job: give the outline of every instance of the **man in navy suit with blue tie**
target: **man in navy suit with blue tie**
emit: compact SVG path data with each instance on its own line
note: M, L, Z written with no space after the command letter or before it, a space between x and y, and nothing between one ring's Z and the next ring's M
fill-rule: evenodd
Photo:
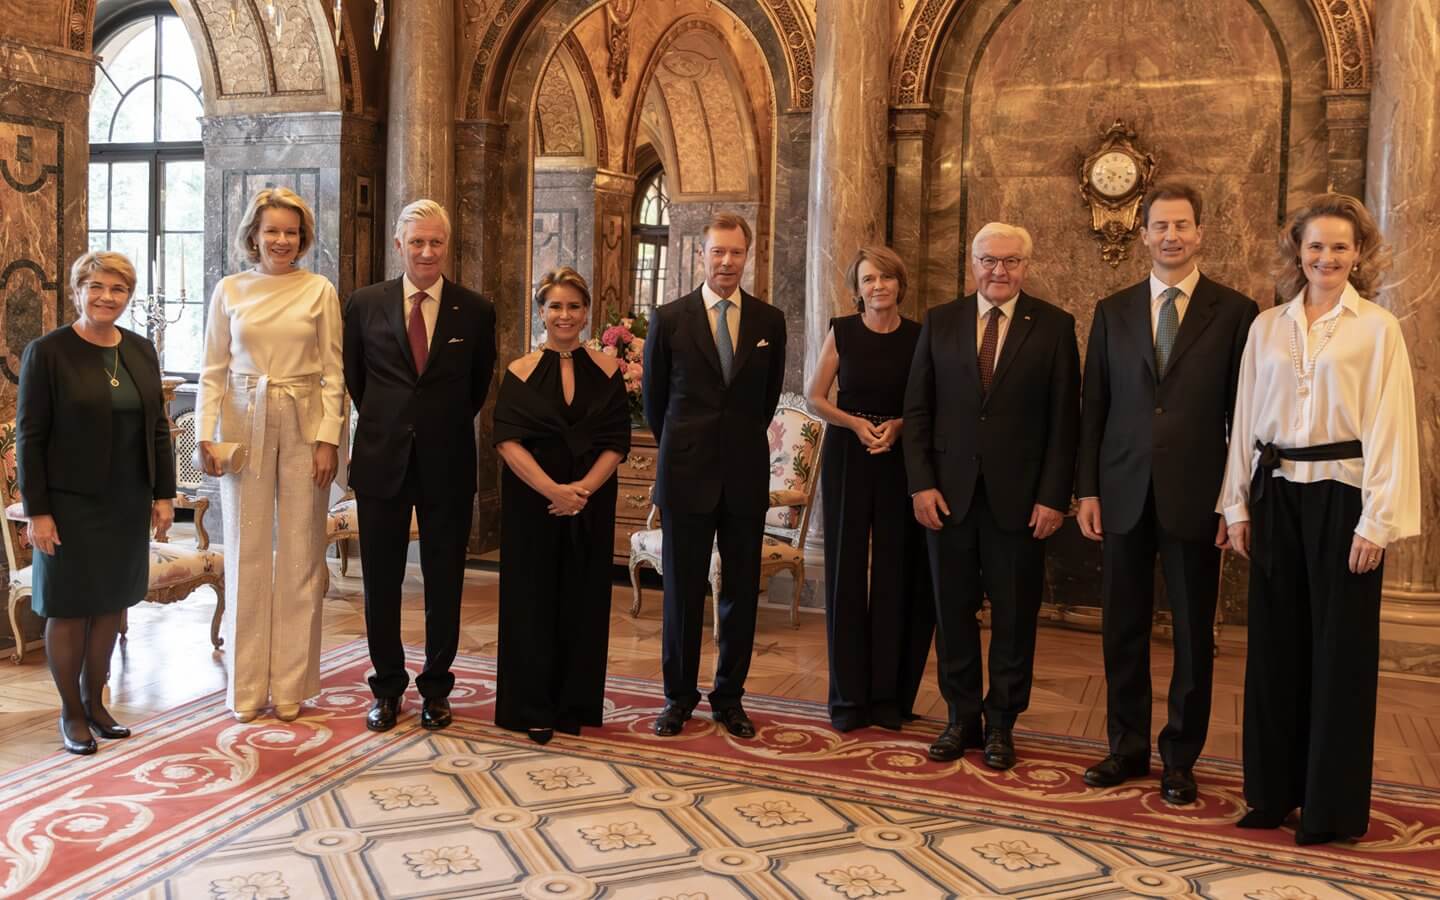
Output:
M718 659L709 701L714 719L737 737L752 738L756 730L740 703L750 663L758 600L763 525L768 506L769 462L768 426L777 406L784 378L786 329L782 312L739 288L753 238L749 224L740 216L721 212L706 226L703 247L704 285L682 298L657 308L649 327L644 353L644 401L646 417L659 447L653 500L661 512L664 595L662 661L666 704L653 729L658 736L678 735L701 698L697 687L705 600L712 546L717 546L721 557L721 595L718 599Z

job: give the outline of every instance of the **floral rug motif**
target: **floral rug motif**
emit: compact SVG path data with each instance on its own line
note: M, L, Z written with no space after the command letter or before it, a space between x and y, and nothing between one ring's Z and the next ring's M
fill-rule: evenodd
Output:
M1086 787L1079 776L1101 749L1093 742L1020 732L1018 767L1000 774L969 758L938 766L924 757L937 723L918 722L901 734L874 730L837 734L820 704L751 696L746 703L761 732L755 741L734 740L705 718L694 718L681 738L657 739L649 730L663 703L658 684L637 679L610 679L605 728L539 745L489 724L494 696L494 661L464 656L456 662L455 724L436 734L418 728L418 703L411 697L397 729L379 736L365 730L367 651L358 641L326 654L322 694L293 725L266 718L241 725L226 715L216 694L147 721L129 741L105 742L95 758L55 757L0 778L0 897L121 897L226 900L308 900L312 898L628 898L632 900L727 900L731 898L1192 897L1273 900L1440 897L1440 790L1377 784L1369 835L1359 843L1297 849L1290 830L1256 833L1233 828L1242 808L1237 764L1208 758L1200 765L1201 801L1183 810L1164 805L1153 778L1102 791Z

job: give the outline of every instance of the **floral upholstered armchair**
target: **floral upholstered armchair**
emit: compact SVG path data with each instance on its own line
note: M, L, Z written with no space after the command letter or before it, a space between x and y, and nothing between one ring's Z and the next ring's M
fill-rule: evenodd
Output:
M348 575L348 540L359 538L360 530L357 502L352 492L347 492L342 499L330 508L327 518L327 544L336 544L339 561L339 572L342 577ZM412 509L409 538L410 541L418 540L418 519Z
M801 589L804 583L804 545L817 488L821 445L826 423L808 412L804 398L799 394L787 393L782 395L768 431L770 451L770 497L761 552L761 577L763 583L778 572L788 571L792 574L791 625L798 628ZM631 615L638 616L642 601L638 570L644 565L662 573L662 530L656 526L658 510L652 506L646 529L632 534L629 564L633 595ZM712 551L709 574L713 602L717 603L721 587L720 557L717 549Z
M196 543L193 547L152 540L149 550L149 579L145 601L167 605L187 598L201 585L210 585L216 591L217 601L211 624L211 644L218 649L223 643L219 633L225 605L224 590L224 564L222 554L209 549L209 537L202 522L209 500L180 494L175 502L176 507L195 510ZM5 512L3 524L3 535L9 574L8 617L16 645L12 658L18 665L29 647L24 643L18 610L30 599L32 589L31 550L23 527L26 522L18 486L15 424L12 420L0 426L0 463L3 467ZM122 634L127 626L122 618Z

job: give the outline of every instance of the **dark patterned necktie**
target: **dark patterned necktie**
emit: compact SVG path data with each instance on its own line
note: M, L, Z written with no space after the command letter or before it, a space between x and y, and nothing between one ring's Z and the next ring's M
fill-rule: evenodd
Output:
M423 292L417 292L412 298L412 310L408 320L407 331L408 340L411 348L417 374L423 373L428 357L428 339L422 309L422 302L427 295Z
M1179 325L1176 301L1181 292L1179 287L1171 287L1162 293L1162 302L1157 319L1155 343L1155 352L1157 373L1160 378L1164 377L1171 356Z
M993 377L998 339L999 321L1003 314L999 307L992 307L986 314L986 323L978 359L982 390L988 394Z

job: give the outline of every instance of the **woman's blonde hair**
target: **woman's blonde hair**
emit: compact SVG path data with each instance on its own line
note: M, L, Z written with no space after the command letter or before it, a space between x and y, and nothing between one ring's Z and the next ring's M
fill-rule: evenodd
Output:
M315 219L307 203L296 193L286 187L272 187L259 191L252 200L235 236L234 245L237 252L251 263L259 263L260 251L257 238L263 212L267 209L291 210L297 213L301 221L300 232L300 246L295 257L297 261L308 252L315 240Z
M894 276L898 282L899 293L896 299L897 305L905 299L908 285L908 273L902 260L896 252L890 248L882 245L868 245L860 248L846 271L846 281L855 300L858 312L864 312L864 303L860 293L859 268L862 263L867 261L884 275Z
M1348 279L1362 297L1373 300L1391 263L1391 254L1373 217L1361 201L1353 196L1337 193L1314 195L1305 205L1294 211L1279 233L1277 263L1275 273L1278 291L1282 300L1288 300L1300 293L1307 283L1300 261L1300 251L1306 226L1317 217L1333 217L1351 222L1358 257Z
M92 251L83 255L75 261L70 270L70 286L72 290L72 300L78 311L81 311L81 288L96 272L105 272L117 276L125 285L129 294L133 296L137 283L137 274L132 262L123 254L111 251Z
M543 307L548 291L558 285L566 285L572 287L581 294L584 306L588 309L591 304L591 295L586 280L573 268L566 266L546 272L541 278L537 286L534 296L534 301L537 307Z

